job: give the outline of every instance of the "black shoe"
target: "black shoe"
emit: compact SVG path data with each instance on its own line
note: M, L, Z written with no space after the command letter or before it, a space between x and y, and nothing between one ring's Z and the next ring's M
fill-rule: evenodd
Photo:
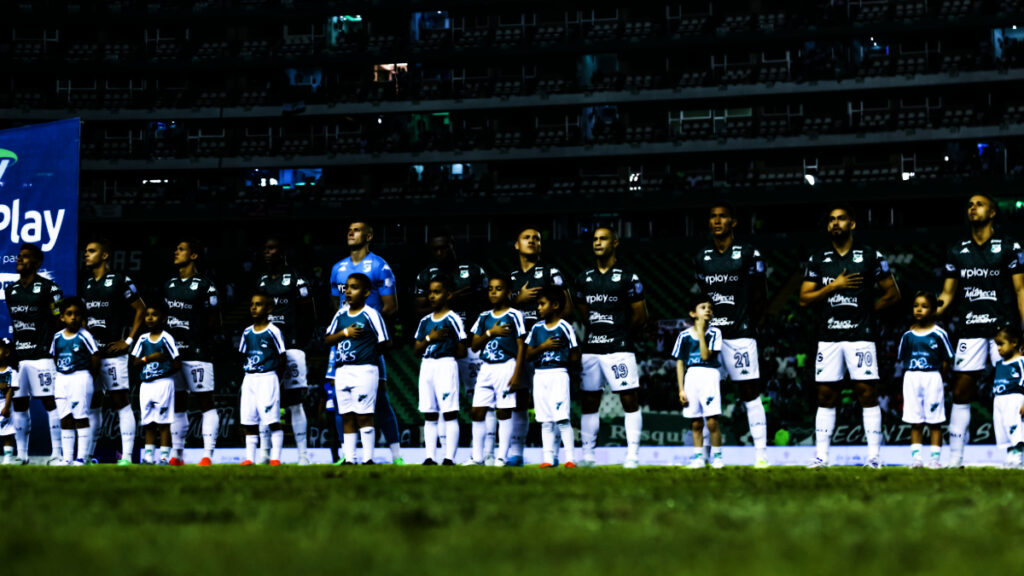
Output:
M444 466L455 466L455 464L453 460L449 459L444 459L441 465Z
M346 460L339 465L344 466L351 466L355 465L353 462L349 461Z
M367 460L369 461L362 462L362 465L372 465L376 463L372 460Z
M436 466L437 462L432 459L428 458L422 462L422 465L427 466Z

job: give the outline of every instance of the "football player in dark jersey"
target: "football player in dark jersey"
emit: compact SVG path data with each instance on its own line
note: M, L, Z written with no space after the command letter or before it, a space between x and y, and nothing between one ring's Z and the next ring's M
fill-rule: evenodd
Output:
M971 416L970 405L975 396L980 376L984 369L1001 361L993 339L997 330L1006 324L1019 327L1024 313L1024 254L1018 241L995 228L994 223L998 211L994 199L984 194L973 194L968 201L967 211L970 233L949 248L944 269L944 286L939 298L938 316L955 310L953 326L957 341L953 371L953 403L949 419L950 467L960 467Z
M617 260L616 252L619 244L618 234L610 228L600 227L594 230L592 247L596 260L595 266L582 273L576 280L576 307L585 326L585 338L583 344L581 388L583 392L582 401L581 435L584 453L580 466L594 466L594 455L600 423L599 412L603 390L607 388L618 395L624 411L624 424L627 441L627 454L623 467L636 468L639 462L638 452L642 433L642 418L639 401L639 378L632 340L648 319L643 283L634 271Z
M137 424L130 402L128 354L142 327L145 305L134 282L126 274L109 270L110 244L104 240L96 240L85 245L84 262L89 274L85 279L80 294L86 306L86 327L93 336L99 348L100 366L98 376L99 387L109 396L118 415L123 449L117 465L131 465ZM94 394L89 413L90 425L93 429L91 442L94 446L99 436L102 421L101 412L102 395ZM89 447L88 456L93 457L93 447Z
M737 385L739 395L745 406L752 439L755 446L755 468L768 467L766 414L760 395L761 388L758 347L755 330L765 307L766 295L766 269L759 250L747 243L736 242L734 236L735 219L733 207L724 201L710 207L709 222L712 242L698 253L694 266L699 287L713 302L714 314L711 325L720 329L724 337L720 358L730 380Z
M900 293L883 254L854 240L855 216L848 207L835 207L828 212L827 228L831 241L831 245L812 254L808 262L799 297L800 306L819 305L818 347L815 366L815 379L818 385L818 407L816 419L816 435L817 455L810 467L828 467L828 453L836 417L835 404L840 385L847 373L855 385L855 392L863 409L864 429L868 447L867 467L881 468L879 456L882 432L881 411L878 402L876 383L879 379L875 341L874 312L893 305L900 300ZM876 284L884 293L875 301L872 293Z

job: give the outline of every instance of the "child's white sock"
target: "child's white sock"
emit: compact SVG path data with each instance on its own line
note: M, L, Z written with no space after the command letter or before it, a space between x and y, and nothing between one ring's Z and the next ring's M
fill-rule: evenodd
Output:
M271 442L270 461L280 461L284 440L284 431L280 429L271 431Z
M834 430L836 418L836 408L828 408L818 407L815 422L816 454L817 458L827 463L831 439Z
M371 426L359 428L359 433L362 449L362 463L372 461L376 437L375 434L375 428Z

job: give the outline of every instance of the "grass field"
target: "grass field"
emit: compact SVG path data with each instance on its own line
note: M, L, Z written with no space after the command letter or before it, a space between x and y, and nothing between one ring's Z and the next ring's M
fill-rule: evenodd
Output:
M607 467L571 470L391 467L182 468L90 468L0 467L0 515L4 528L0 551L4 575L69 573L298 575L311 573L374 574L643 574L995 574L1021 566L1018 544L1024 531L1024 472L987 469L931 470L837 468L815 471L791 468L690 471L679 468L649 467L635 470Z

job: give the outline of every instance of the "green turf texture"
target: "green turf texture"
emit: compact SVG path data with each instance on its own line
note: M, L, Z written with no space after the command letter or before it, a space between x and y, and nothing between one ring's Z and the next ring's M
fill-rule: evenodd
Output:
M330 572L341 574L559 574L564 575L793 574L998 574L1022 565L1018 546L1024 534L1024 472L989 469L935 470L835 468L826 470L728 468L720 471L659 467L626 470L616 467L570 470L392 467L187 468L183 469L102 466L85 468L0 467L4 536L0 541L3 574L226 574L292 576Z

